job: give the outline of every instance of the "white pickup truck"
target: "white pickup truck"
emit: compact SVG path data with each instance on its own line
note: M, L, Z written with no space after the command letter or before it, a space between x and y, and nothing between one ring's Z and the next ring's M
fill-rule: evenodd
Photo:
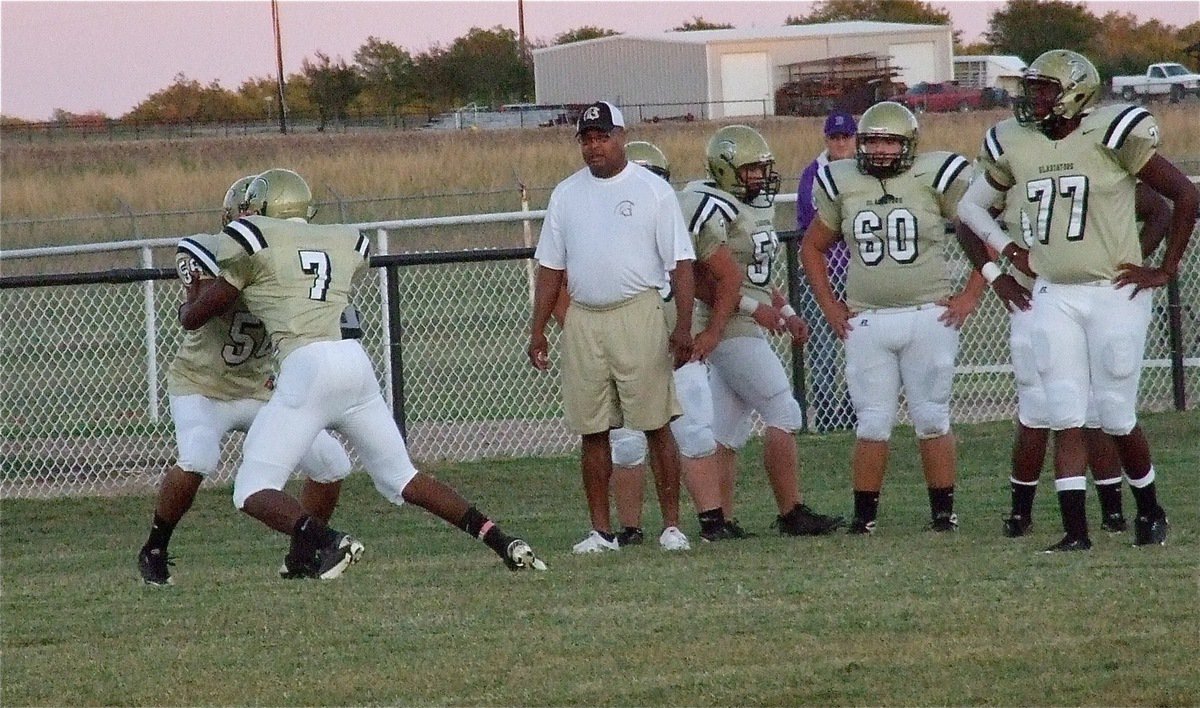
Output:
M1154 96L1168 97L1173 102L1177 102L1189 94L1200 96L1200 74L1192 73L1183 65L1176 63L1157 63L1149 65L1144 76L1113 76L1112 81L1112 92L1123 100L1132 101L1137 97L1148 98Z

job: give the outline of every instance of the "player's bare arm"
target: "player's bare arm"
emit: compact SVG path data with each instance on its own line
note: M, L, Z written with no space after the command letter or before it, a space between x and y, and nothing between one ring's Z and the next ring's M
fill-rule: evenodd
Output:
M188 287L188 299L180 307L178 313L181 325L187 330L196 330L211 319L227 311L236 301L240 291L223 278L201 280L197 279Z
M851 313L845 302L836 298L828 274L826 256L840 237L819 219L813 219L801 242L800 256L807 280L817 303L834 333L840 340L845 340L852 327L849 322Z
M539 265L535 282L535 292L529 344L526 352L532 366L541 371L548 370L550 365L548 354L548 341L544 333L560 291L565 281L565 271L552 269Z
M1137 220L1143 224L1139 235L1143 259L1147 258L1154 253L1165 238L1171 223L1172 215L1170 206L1166 200L1147 184L1139 182L1135 189L1135 211Z
M793 346L802 346L809 341L809 327L804 318L797 313L779 288L772 287L772 305L779 310L784 319L787 332L791 335Z
M674 359L674 367L678 368L692 359L692 343L691 328L695 294L695 286L692 259L676 261L676 266L671 272L670 279L675 302L677 318L675 327L668 339Z
M1200 193L1187 177L1172 163L1156 153L1137 174L1138 178L1172 203L1172 211L1166 249L1159 267L1148 267L1132 263L1121 263L1114 282L1119 288L1132 283L1135 287L1129 297L1134 297L1140 290L1164 286L1178 273L1179 265L1196 223Z
M740 290L741 271L726 245L720 245L709 257L696 262L697 296L709 305L711 313L708 326L696 336L693 345L693 360L705 360L716 347L729 320L736 308ZM701 279L710 285L702 289L698 286Z

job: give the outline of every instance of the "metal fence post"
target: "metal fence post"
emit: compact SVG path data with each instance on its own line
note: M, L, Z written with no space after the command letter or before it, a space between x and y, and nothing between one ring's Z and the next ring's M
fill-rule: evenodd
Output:
M389 276L386 270L379 282L380 306L382 329L384 337L390 337L391 327L391 318ZM386 229L381 228L376 230L377 240L377 253L383 255L389 253L389 246L388 233ZM384 393L389 403L394 402L394 385L392 368L390 366L385 370Z
M347 223L351 220L349 220L343 198L341 196L332 186L326 185L326 188L334 197L338 207L339 216L338 223Z
M791 361L793 396L800 405L802 429L809 433L808 408L806 382L806 371L804 363L804 346L793 345L791 349ZM786 232L780 235L783 237L787 267L788 293L788 302L792 304L800 302L801 297L800 266L798 256L799 232Z
M533 306L535 294L535 281L536 265L534 260L530 259L526 263L530 305ZM522 221L523 227L523 243L526 248L533 248L532 226L532 222L527 219ZM530 211L529 205L528 192L526 186L522 181L518 181L521 205L521 211L526 212Z
M405 408L405 392L403 368L403 347L402 342L403 328L399 308L400 298L398 265L385 267L387 285L389 320L388 335L389 343L388 350L393 390L392 410L393 416L402 435L407 439L407 432Z
M1186 392L1185 387L1181 305L1178 278L1171 278L1167 285L1167 292L1168 336L1170 355L1173 401L1176 411L1186 411Z
M160 418L158 388L157 331L156 302L153 279L143 281L145 330L144 343L146 350L146 388L148 400L148 415L151 422L158 423ZM142 267L146 269L153 268L152 250L148 247L142 247L141 252Z

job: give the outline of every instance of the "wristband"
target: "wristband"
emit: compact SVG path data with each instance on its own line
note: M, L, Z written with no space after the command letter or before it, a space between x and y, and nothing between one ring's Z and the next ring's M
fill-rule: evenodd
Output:
M752 316L759 306L759 302L753 298L747 295L742 295L738 308L741 313Z
M797 314L793 307L789 304L783 306L780 310L781 315L786 319L791 317Z
M1003 274L999 266L993 261L988 261L980 270L982 277L990 284Z

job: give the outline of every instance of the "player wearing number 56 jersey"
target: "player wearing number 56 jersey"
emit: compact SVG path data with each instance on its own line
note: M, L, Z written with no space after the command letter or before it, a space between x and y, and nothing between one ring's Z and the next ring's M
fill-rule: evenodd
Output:
M138 569L145 583L159 586L173 584L167 550L174 528L191 507L203 479L217 469L223 436L236 429L245 432L270 396L274 364L270 355L271 346L262 322L248 311L244 302L238 298L230 310L197 329L186 332L168 371L168 392L178 451L178 459L162 478L148 539L138 553ZM351 464L343 448L327 433L321 430L298 463L307 478L301 494L305 507L326 522L332 514L340 492L340 480L350 472ZM192 292L211 285L220 271L215 257L219 236L198 235L180 240L176 256L177 271L183 284ZM251 176L240 179L226 191L224 224L235 218Z
M507 536L451 488L416 470L380 390L370 361L357 339L341 339L340 315L347 306L354 277L367 268L368 240L351 226L308 224L313 214L311 190L297 173L275 168L259 175L247 186L245 211L253 215L232 221L223 232L214 256L221 269L217 284L179 310L183 327L194 330L242 296L250 311L261 319L277 352L280 370L274 395L252 423L243 448L243 462L234 483L235 506L293 540L284 564L287 577L336 578L363 553L363 544L348 535L329 528L282 489L299 457L322 428L336 429L354 444L378 491L391 503L413 502L485 541L511 569L545 567L524 541Z
M1096 69L1086 57L1068 50L1053 50L1038 56L1025 72L1015 118L1001 122L987 132L979 160L985 173L974 181L957 214L970 232L959 239L975 267L988 268L994 288L1009 308L1029 308L1029 292L991 263L979 235L1018 265L1026 261L1036 275L1032 299L1033 349L1055 444L1056 487L1066 536L1046 551L1086 550L1090 547L1084 501L1086 457L1083 430L1090 391L1101 428L1114 438L1139 511L1134 524L1135 545L1164 544L1169 524L1155 494L1155 475L1145 438L1135 432L1137 393L1151 308L1151 288L1164 286L1176 273L1196 220L1197 191L1184 174L1158 154L1159 133L1155 118L1141 106L1119 104L1095 109L1103 87ZM1135 191L1138 178L1174 203L1167 249L1160 268L1143 267L1135 221ZM1020 204L1021 230L1031 234L1028 254L999 230L985 210L1004 193L1009 204Z
M801 258L815 298L834 332L845 341L846 377L857 420L853 459L854 517L848 532L864 534L874 532L880 492L889 452L889 442L903 388L918 440L931 508L931 530L952 531L958 526L952 500L956 478L956 449L949 408L959 328L977 305L985 283L974 274L962 294L953 295L946 263L946 225L969 182L971 168L965 157L949 152L917 153L918 123L910 111L899 103L883 102L868 109L858 123L856 159L833 162L818 171L816 194L818 214L802 241ZM825 255L840 238L847 244L850 257L845 303L836 299L827 274Z
M774 197L780 187L771 150L761 135L749 126L733 125L720 128L708 142L707 158L710 180L689 183L679 196L687 226L703 259L725 245L742 275L740 306L725 326L720 342L708 357L713 409L713 433L717 446L720 508L701 512L702 538L738 538L746 535L733 519L733 493L736 470L736 451L748 440L752 412L757 411L765 423L764 463L779 513L775 525L783 535L820 535L834 530L843 520L813 512L803 501L799 486L799 459L794 433L801 425L801 415L782 364L767 342L764 328L775 333L789 332L798 344L808 338L804 320L775 299L771 279L780 243L774 228ZM702 284L696 289L703 305L697 308L698 328L707 327L714 303L711 290Z

